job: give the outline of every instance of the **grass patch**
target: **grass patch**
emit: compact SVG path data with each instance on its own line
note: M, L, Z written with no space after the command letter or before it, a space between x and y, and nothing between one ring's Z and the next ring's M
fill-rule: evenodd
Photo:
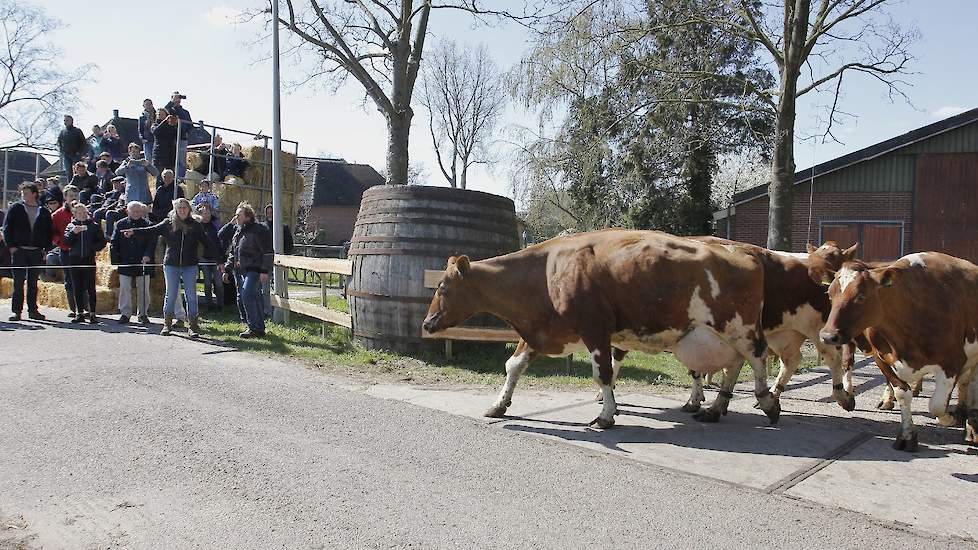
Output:
M367 350L352 342L347 329L328 324L324 338L320 322L297 315L292 315L293 323L288 327L272 323L267 323L267 337L259 339L242 339L237 335L243 328L235 313L209 314L203 322L206 337L244 351L295 358L324 371L381 381L492 387L498 387L505 379L504 363L513 352L515 345L491 345L455 342L455 358L449 360L440 352L425 353L417 356L406 356ZM630 353L623 362L618 387L630 390L652 389L657 386L688 387L691 381L687 371L669 352L653 355ZM520 387L556 388L577 390L593 388L590 359L587 353L574 354L569 366L565 359L541 357L534 361L521 379ZM346 310L346 302L338 297L328 297L328 307ZM816 358L806 353L801 371L816 367ZM751 368L745 366L740 375L740 382L752 379ZM777 374L777 359L768 364L769 377ZM305 299L311 303L319 303L319 297ZM718 373L715 384L722 379Z
M326 307L347 313L349 313L349 308L347 300L339 296L328 295ZM323 305L321 296L312 296L308 297L299 298L299 300L316 305Z

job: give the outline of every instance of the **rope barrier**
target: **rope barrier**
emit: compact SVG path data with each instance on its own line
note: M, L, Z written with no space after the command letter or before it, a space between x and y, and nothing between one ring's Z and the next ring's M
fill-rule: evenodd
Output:
M37 270L58 269L85 268L89 268L104 267L104 264L100 265L85 264L79 265L38 264L29 266L0 266L0 270L9 269L19 269L24 270L33 269ZM114 269L136 267L165 267L165 264L159 263L151 263L141 264L111 264L108 266ZM207 262L199 262L197 266L223 266L223 263ZM176 266L179 267L193 267L191 266Z

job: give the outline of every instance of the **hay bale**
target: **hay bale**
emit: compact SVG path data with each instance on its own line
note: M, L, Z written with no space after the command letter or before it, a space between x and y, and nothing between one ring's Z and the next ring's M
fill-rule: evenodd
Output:
M186 160L188 169L200 173L204 173L206 164L207 153L202 153L198 151L188 151Z

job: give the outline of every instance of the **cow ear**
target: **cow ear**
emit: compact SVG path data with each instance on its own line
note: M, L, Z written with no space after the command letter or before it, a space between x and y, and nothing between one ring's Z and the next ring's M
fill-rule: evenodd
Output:
M874 275L881 287L888 287L892 286L897 279L898 275L898 270L892 268L888 268L879 273L874 273Z
M470 266L470 261L468 257L463 255L456 258L456 267L460 276L465 277L468 273Z
M449 270L452 266L456 264L457 260L457 256L450 256L447 261L446 270Z
M811 254L815 252L817 249L810 243L806 243L806 249L807 253Z
M843 251L843 262L852 261L855 257L856 251L860 243L856 243Z

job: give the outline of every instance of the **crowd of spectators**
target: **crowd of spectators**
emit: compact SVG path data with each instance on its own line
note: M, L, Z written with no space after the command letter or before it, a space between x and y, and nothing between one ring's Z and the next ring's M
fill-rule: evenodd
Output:
M8 253L13 289L10 322L21 321L24 315L33 320L45 320L38 306L38 278L45 268L60 268L64 275L64 290L72 322L97 323L96 257L106 246L119 274L118 323L149 325L150 279L157 275L156 248L163 246L162 272L166 282L162 334L168 334L186 318L190 337L200 334L196 282L201 276L204 284L204 310L211 311L222 309L228 284L237 295L238 314L245 325L242 337L264 336L264 320L271 315L268 275L273 265L271 204L265 210L265 222L259 222L253 207L246 203L239 204L232 219L224 223L218 218L219 201L208 178L198 183L199 192L188 200L180 183L186 173L186 153L193 120L181 101L187 97L175 91L166 106L158 109L146 98L138 123L139 143L124 143L114 125L94 126L88 138L74 123L73 117L67 114L57 142L63 175L20 184L21 199L0 213L0 263ZM215 155L208 156L203 169L207 177L244 176L246 165L240 144L225 145L219 136L214 136ZM293 249L291 233L286 225L286 253ZM156 180L155 189L150 190L150 175ZM132 298L133 289L137 297L134 309Z

